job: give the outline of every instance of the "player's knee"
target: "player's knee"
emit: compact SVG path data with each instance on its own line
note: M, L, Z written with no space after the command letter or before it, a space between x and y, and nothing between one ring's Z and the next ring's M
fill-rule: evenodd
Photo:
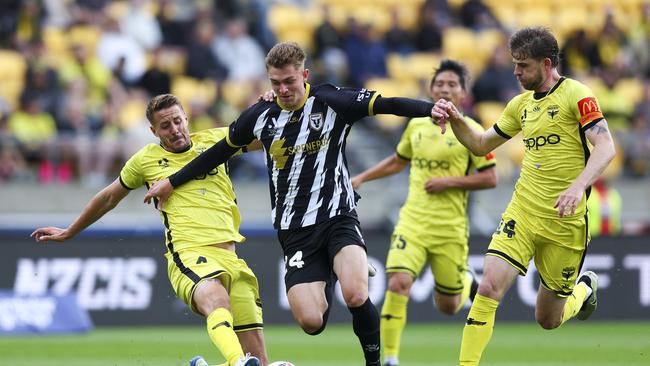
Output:
M311 335L315 335L320 333L324 328L324 323L323 316L315 312L308 314L304 314L296 318L297 322L304 332Z
M409 295L411 287L411 281L406 280L403 276L390 276L388 283L388 290L395 293L406 296Z
M494 299L500 300L503 295L503 290L499 285L495 284L490 281L483 280L479 285L478 292L480 295Z
M458 308L459 296L445 296L438 294L434 295L435 304L439 311L447 315L453 315L457 312Z
M438 310L444 314L449 315L453 315L455 314L458 307L457 305L452 302L441 302L437 303Z
M368 293L365 291L358 290L356 291L349 291L346 293L344 293L344 300L347 306L351 308L359 307L365 303L368 298Z
M551 317L545 316L547 317L536 316L536 319L538 323L543 329L550 330L557 328L561 325L561 319L555 317Z

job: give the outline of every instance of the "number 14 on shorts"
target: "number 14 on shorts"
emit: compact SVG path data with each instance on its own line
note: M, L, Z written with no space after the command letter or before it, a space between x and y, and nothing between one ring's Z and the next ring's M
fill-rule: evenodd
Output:
M289 264L287 265L290 267L302 268L303 267L305 263L302 259L303 255L302 251L297 251L287 262L287 256L284 257L284 262Z

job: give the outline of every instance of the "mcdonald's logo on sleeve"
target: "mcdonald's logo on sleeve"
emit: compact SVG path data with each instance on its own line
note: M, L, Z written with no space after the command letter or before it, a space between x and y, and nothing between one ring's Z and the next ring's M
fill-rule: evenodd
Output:
M603 114L600 110L598 103L595 97L587 97L578 101L578 107L580 114L580 125L583 126L599 118L603 118Z

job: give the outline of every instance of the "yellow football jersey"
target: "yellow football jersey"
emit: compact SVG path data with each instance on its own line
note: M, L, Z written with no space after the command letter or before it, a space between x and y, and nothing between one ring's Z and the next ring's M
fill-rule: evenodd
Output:
M171 253L182 249L232 241L241 242L246 239L239 233L240 215L236 202L236 197L225 165L220 165L205 176L200 176L184 185L175 188L160 214L165 227L166 244ZM161 145L149 144L141 149L127 161L120 174L120 181L125 188L134 189L146 184L148 188L151 183L166 178L182 168L201 153L226 136L229 128L217 128L190 134L191 146L187 151L176 153L165 150Z
M523 135L524 155L520 177L516 184L510 206L524 213L531 213L544 217L558 217L557 209L552 208L560 194L570 186L584 168L590 153L584 131L603 118L599 105L593 93L587 86L573 79L561 78L548 93L536 93L529 91L518 95L509 102L500 118L493 127L502 136L509 139L521 131ZM587 194L583 198L576 209L575 216L583 216L585 212Z
M443 135L438 127L427 117L412 119L403 134L396 150L397 155L410 161L409 188L407 199L400 211L399 221L395 229L439 237L457 238L468 233L466 210L467 205L468 191L463 189L449 189L437 194L430 194L425 189L426 182L432 177L465 176L471 173L474 169L481 170L494 166L496 161L492 153L482 157L475 156L458 141L451 128L447 128L447 132ZM483 130L479 124L470 118L466 117L477 130Z

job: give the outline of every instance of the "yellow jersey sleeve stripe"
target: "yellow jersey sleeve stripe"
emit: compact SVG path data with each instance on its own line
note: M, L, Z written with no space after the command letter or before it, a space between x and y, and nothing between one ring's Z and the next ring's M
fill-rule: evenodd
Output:
M490 163L492 164L485 165L479 168L477 168L477 171L483 171L485 170L496 166L496 163Z
M605 118L603 117L604 118L599 118L592 120L592 121L585 124L581 126L581 130L584 131L585 131L593 126Z
M122 178L121 174L119 177L119 180L121 184L125 189L129 190L133 190L136 188L132 188L127 185Z
M404 160L410 161L412 159L409 157L407 157L403 155L396 151L395 154L400 158Z
M229 134L226 134L226 135L225 139L228 145L234 148L240 148L246 145L238 145L234 144L231 142Z
M494 124L493 127L496 132L503 137L507 139L511 139L512 137L507 134L500 129L497 124Z
M373 116L374 114L374 103L377 98L379 95L378 91L377 93L376 91L369 102L368 107L368 116Z

